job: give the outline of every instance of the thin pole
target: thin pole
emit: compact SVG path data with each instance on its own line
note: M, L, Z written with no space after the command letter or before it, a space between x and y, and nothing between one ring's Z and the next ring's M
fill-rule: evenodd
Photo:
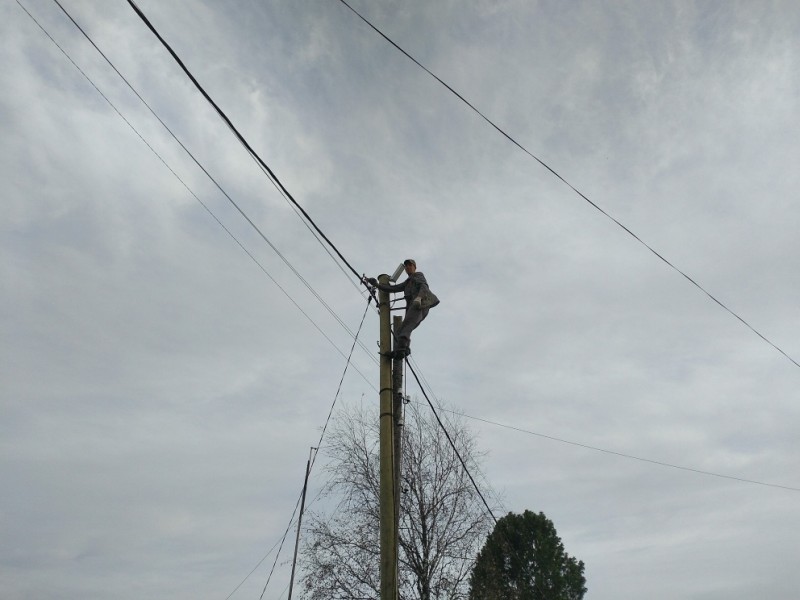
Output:
M402 455L402 445L404 421L403 410L403 374L404 358L396 358L393 362L393 407L394 427L393 431L394 437L393 443L394 463L395 521L394 529L395 544L399 545L399 534L400 508L402 489L401 481ZM399 550L396 546L395 557L395 575L397 583L397 591L399 595ZM399 330L403 317L399 316L393 316L393 329L395 333Z
M380 600L397 600L397 579L396 575L397 555L397 539L395 533L396 521L395 508L394 445L394 424L392 370L392 361L389 355L391 348L391 334L389 293L379 289L380 329L380 415L379 419L380 435ZM389 284L389 276L384 274L377 279L383 284Z
M303 489L301 499L301 503L297 526L296 539L288 594L288 600L291 600L292 596L299 542L302 518L304 510L308 481L310 473L311 460L313 453L317 448L311 447L307 464Z

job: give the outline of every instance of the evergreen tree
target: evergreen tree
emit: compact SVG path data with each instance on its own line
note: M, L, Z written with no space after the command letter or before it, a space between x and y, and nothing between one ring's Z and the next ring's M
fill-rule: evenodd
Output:
M470 577L469 600L581 600L586 592L583 562L575 559L567 554L552 522L542 513L536 514L526 510L521 516L511 513L500 519L478 555Z

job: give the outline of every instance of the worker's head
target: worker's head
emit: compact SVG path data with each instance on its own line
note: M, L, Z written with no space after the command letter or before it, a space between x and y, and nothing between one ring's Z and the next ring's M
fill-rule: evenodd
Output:
M404 264L405 272L409 275L415 272L416 272L416 262L412 259L406 259L403 264Z

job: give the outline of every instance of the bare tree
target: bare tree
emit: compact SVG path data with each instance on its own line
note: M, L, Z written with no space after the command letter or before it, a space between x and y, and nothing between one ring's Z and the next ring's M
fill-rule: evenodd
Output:
M469 576L476 554L490 529L490 518L449 442L428 409L410 403L407 407L403 446L402 486L400 524L400 596L405 599L432 600L459 600L467 598ZM331 477L323 493L335 502L328 513L310 513L302 552L304 572L303 584L308 600L353 599L379 599L379 484L378 419L377 410L351 409L338 417L330 438L328 471ZM474 476L478 473L478 460L473 437L460 420L449 417L443 420L452 440Z

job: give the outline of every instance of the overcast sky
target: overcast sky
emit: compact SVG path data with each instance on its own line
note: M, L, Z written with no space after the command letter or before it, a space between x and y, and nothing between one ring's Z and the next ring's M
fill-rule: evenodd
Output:
M440 402L467 417L483 452L486 491L507 511L540 510L553 520L568 552L585 562L589 599L795 600L800 549L800 369L498 132L335 0L164 2L141 0L137 3L290 191L359 272L377 276L412 256L442 302L413 336L413 358ZM299 493L309 448L317 443L353 340L279 256L248 224L59 9L48 0L20 0L151 146L147 146L14 1L0 4L0 175L3 185L0 219L0 594L4 599L226 598L283 534ZM800 4L793 2L353 1L353 6L539 158L794 359L800 362L800 119ZM237 204L351 331L357 329L367 303L124 0L63 0L64 6ZM377 403L377 314L370 312L341 392L341 405ZM245 582L232 598L259 597L274 553ZM264 598L285 598L287 549ZM311 476L312 497L326 481L321 461Z

